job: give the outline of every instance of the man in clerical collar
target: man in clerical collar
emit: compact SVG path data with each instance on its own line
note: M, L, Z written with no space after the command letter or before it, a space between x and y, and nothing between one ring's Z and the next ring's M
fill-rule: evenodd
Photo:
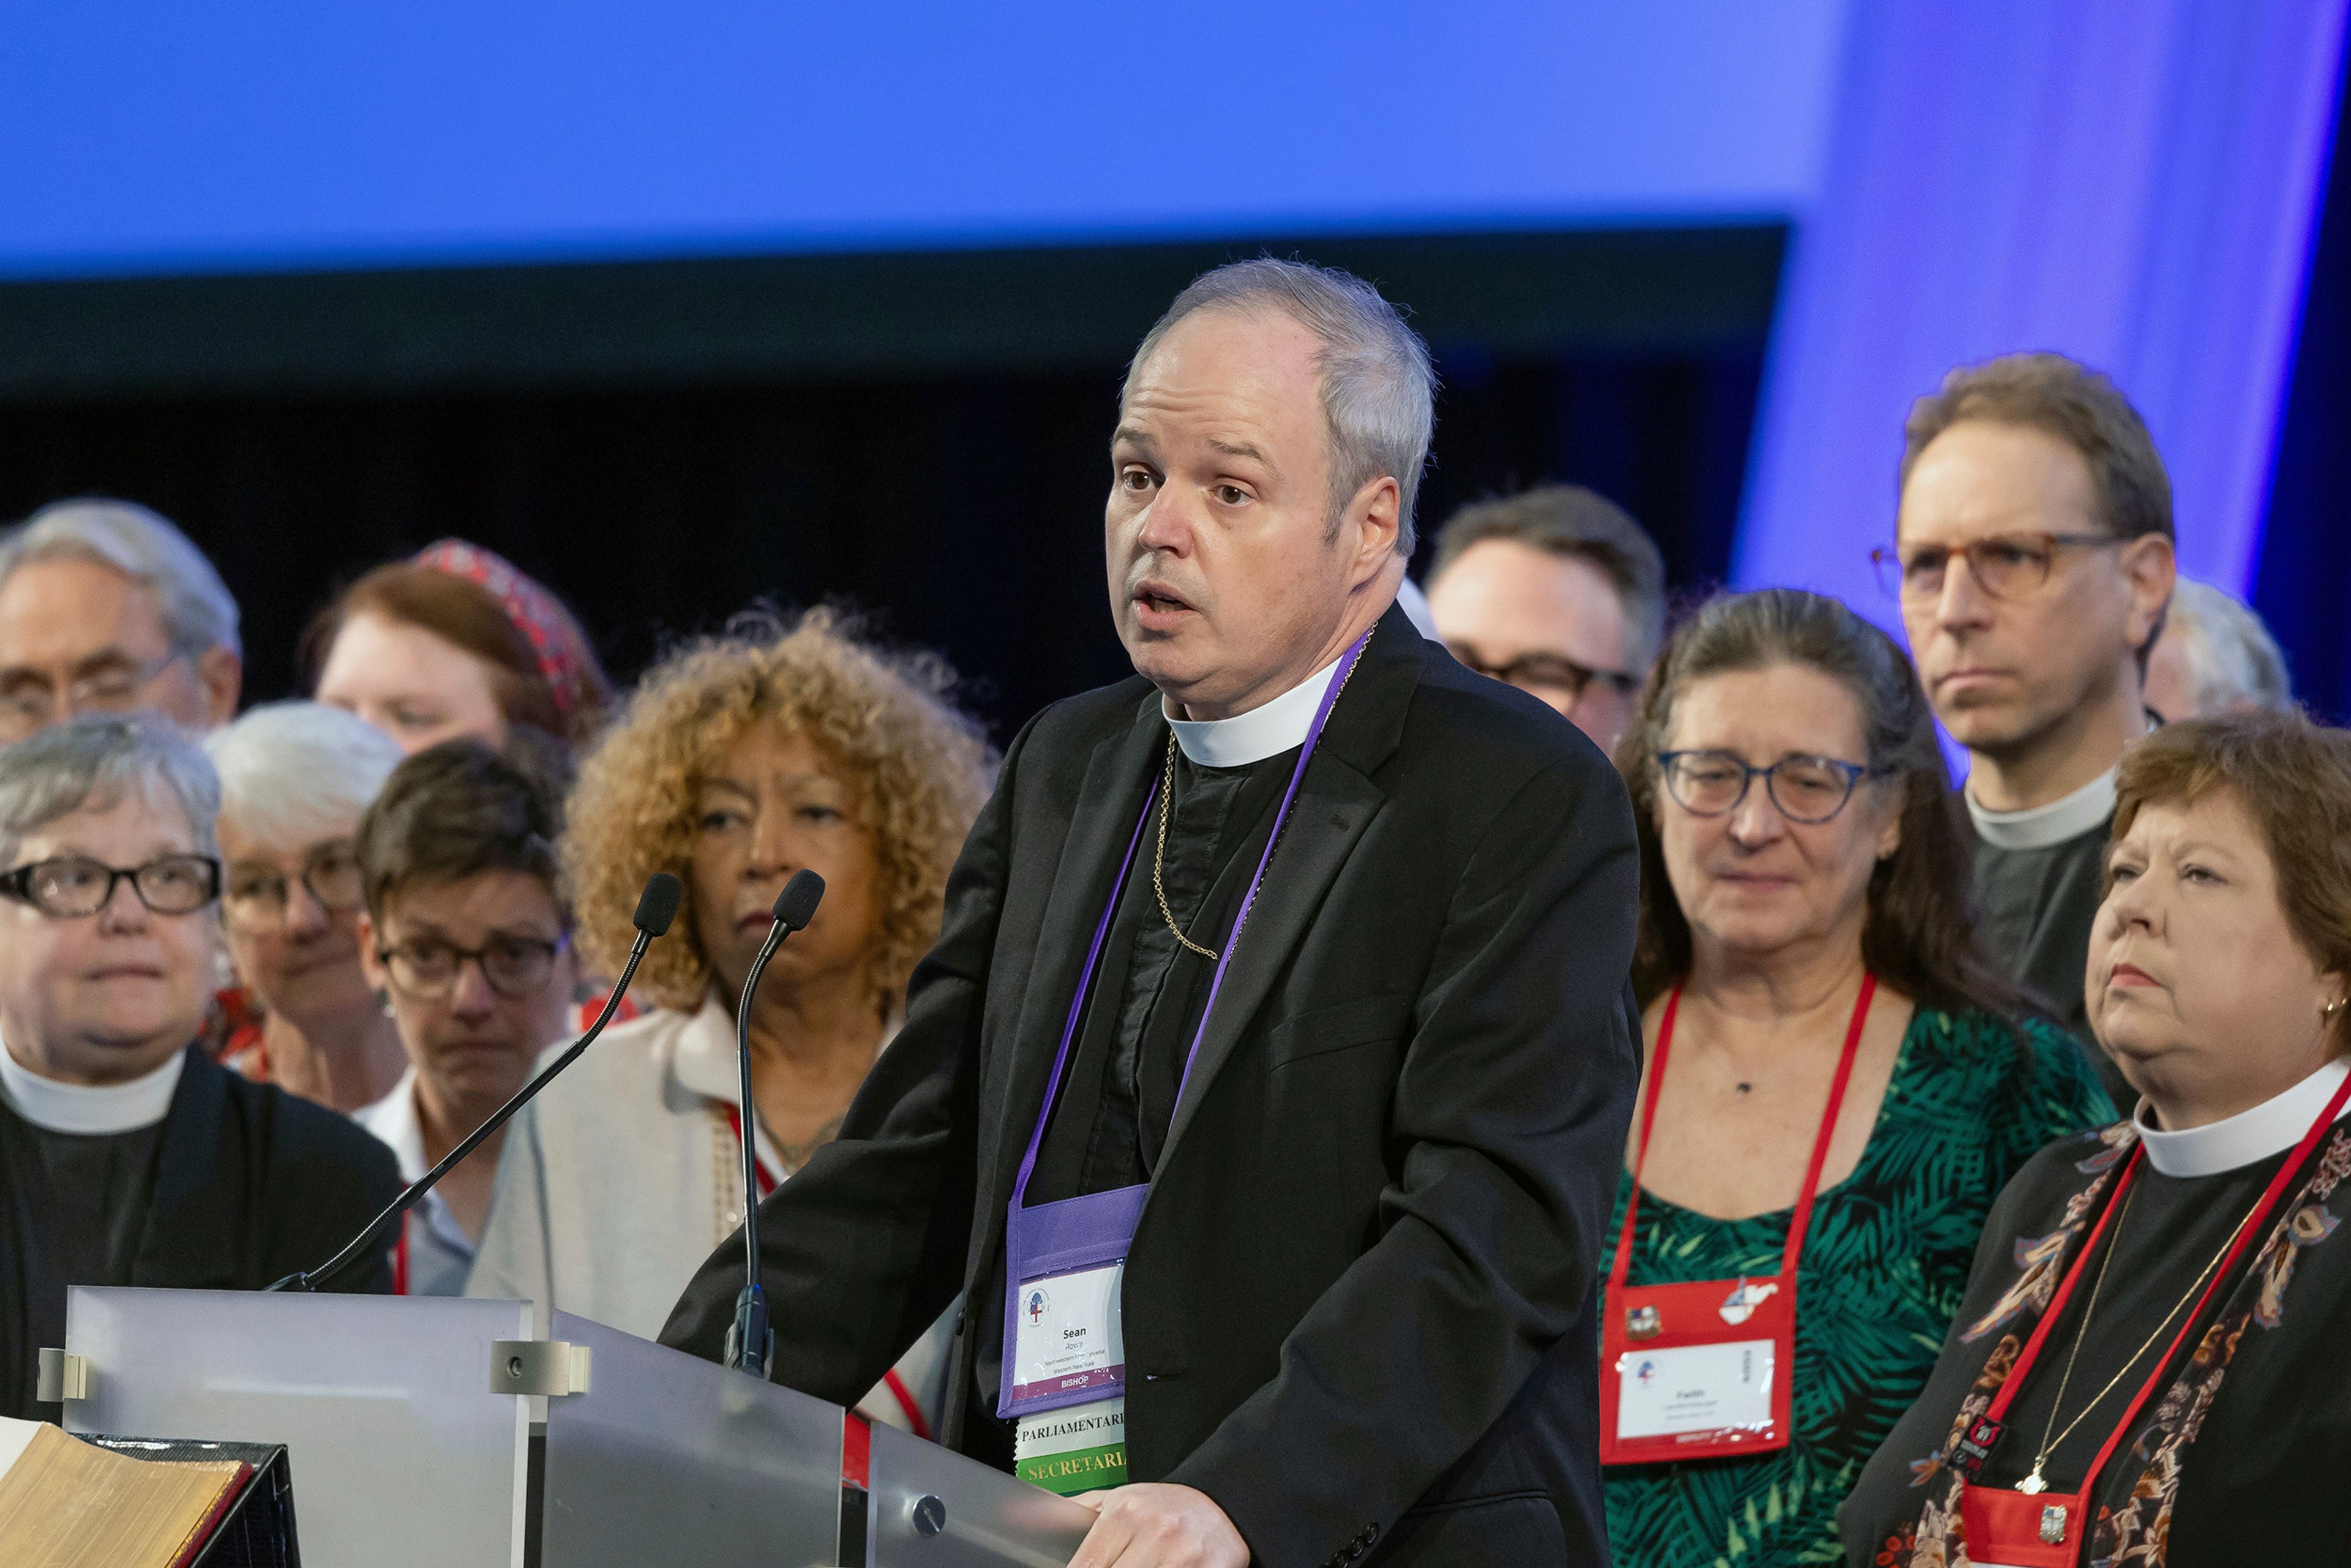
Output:
M1138 677L1054 705L1017 737L949 884L941 938L911 983L905 1023L830 1145L765 1205L763 1280L777 1326L776 1379L844 1404L857 1399L941 1311L959 1301L946 1442L1098 1510L1080 1566L1602 1562L1605 1553L1597 1461L1596 1260L1621 1166L1639 1051L1627 986L1638 883L1630 804L1592 742L1536 697L1465 670L1395 608L1434 414L1426 350L1376 291L1343 273L1262 259L1214 270L1186 288L1139 347L1120 401L1103 536L1111 612ZM664 1339L718 1357L742 1281L739 1247L716 1253L681 1301Z
M1937 392L1914 403L1907 425L1895 547L1876 552L1887 586L1898 594L1912 653L1937 717L1970 756L1964 797L1978 836L1975 864L1986 950L2084 1041L2119 1105L2137 1098L2091 1038L2083 982L2122 752L2149 727L2142 686L2175 581L2170 481L2143 421L2110 380L2055 353L2014 354L1952 371Z

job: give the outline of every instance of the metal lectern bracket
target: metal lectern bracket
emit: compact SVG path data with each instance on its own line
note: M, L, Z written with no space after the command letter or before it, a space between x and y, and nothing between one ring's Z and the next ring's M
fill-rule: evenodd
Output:
M57 1348L43 1347L38 1351L36 1401L46 1403L89 1399L95 1372L87 1357Z
M490 1391L495 1395L559 1396L587 1393L590 1387L590 1346L558 1341L492 1341Z

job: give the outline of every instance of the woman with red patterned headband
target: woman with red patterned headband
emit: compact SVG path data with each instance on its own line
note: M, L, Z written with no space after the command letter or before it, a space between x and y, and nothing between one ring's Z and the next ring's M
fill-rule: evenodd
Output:
M457 539L444 539L408 559L381 565L351 584L314 621L303 642L303 663L317 700L357 713L393 737L409 754L455 736L472 735L502 746L514 726L526 726L580 747L596 731L611 702L611 687L577 620L549 590L488 549Z

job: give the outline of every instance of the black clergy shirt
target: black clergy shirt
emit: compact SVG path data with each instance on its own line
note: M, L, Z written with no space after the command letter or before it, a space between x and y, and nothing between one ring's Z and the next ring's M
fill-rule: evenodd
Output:
M63 1344L68 1290L76 1284L256 1290L296 1270L322 1263L400 1192L392 1151L346 1118L277 1089L235 1076L192 1045L163 1119L146 1127L92 1135L37 1127L0 1094L0 1416L57 1420L59 1406L36 1404L37 1351ZM332 1289L385 1291L392 1284L388 1255L367 1261L335 1282Z
M1026 1197L1029 1206L1147 1183L1174 1115L1187 1052L1198 1028L1216 965L1176 941L1163 914L1152 882L1161 806L1155 801L1129 872ZM1174 917L1193 943L1222 952L1299 756L1296 748L1234 768L1202 767L1177 751L1162 880ZM976 1314L991 1327L977 1341L975 1413L993 1424L1000 1370L1001 1300L993 1300ZM1281 873L1279 853L1268 869L1269 881Z
M137 1246L145 1226L162 1135L162 1121L125 1132L84 1134L36 1126L0 1097L0 1344L20 1348L0 1361L0 1414L56 1418L57 1406L35 1406L36 1359L39 1347L65 1345L67 1291L71 1285L128 1284Z

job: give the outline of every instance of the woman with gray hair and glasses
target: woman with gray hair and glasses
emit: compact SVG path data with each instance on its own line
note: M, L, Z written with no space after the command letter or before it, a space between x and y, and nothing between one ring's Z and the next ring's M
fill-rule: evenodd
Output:
M1616 1202L1603 1312L1602 1434L1609 1535L1615 1562L1638 1568L1729 1558L1761 1563L1835 1561L1837 1510L1848 1487L1926 1378L1963 1290L1984 1218L2007 1178L2050 1139L2114 1119L2082 1050L2053 1025L2028 1017L1976 949L1970 919L1965 842L1924 696L1909 661L1886 635L1831 598L1776 589L1711 601L1673 636L1618 758L1635 804L1642 862L1640 925L1631 977L1644 1012L1646 1070Z
M364 894L355 839L361 818L403 756L396 741L350 713L314 702L285 702L255 708L204 742L222 784L219 836L225 869L222 902L226 944L241 985L235 1011L254 1016L228 1040L223 1060L236 1071L349 1114L388 1095L408 1065L397 1029L363 971L357 925Z
M205 1022L217 940L216 775L196 743L153 716L85 716L0 751L0 1416L57 1419L57 1406L35 1404L37 1351L63 1343L67 1291L72 1284L252 1289L321 1260L392 1200L400 1185L391 1155L364 1132L320 1107L225 1071L193 1045ZM391 1282L388 1258L347 1278L344 1288L382 1290Z

